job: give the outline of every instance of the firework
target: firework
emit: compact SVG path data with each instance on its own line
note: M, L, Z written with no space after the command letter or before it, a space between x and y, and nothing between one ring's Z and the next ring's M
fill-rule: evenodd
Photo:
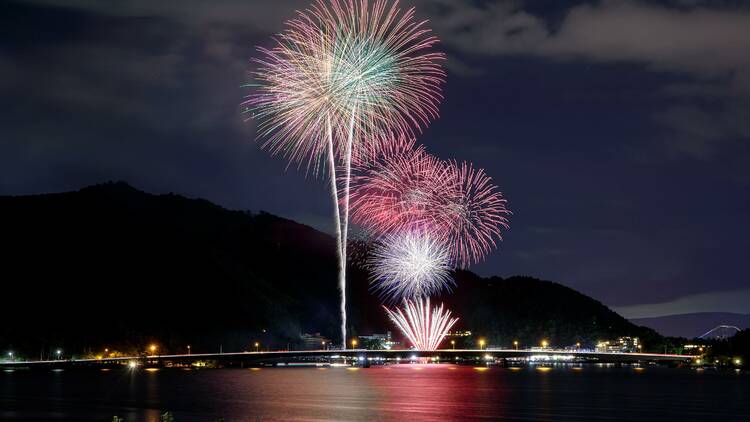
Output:
M399 142L382 154L381 158L371 163L357 166L355 174L352 178L351 209L353 221L367 228L378 238L393 233L416 231L428 233L432 238L442 241L449 248L451 265L458 267L466 267L483 259L502 239L501 229L508 229L508 217L511 213L506 206L507 202L484 170L478 169L467 163L445 162L427 154L421 146L415 148L413 142Z
M255 60L258 66L255 72L256 90L243 104L247 112L259 121L258 133L267 139L264 145L275 154L281 154L293 161L307 162L317 168L328 154L328 142L332 143L337 156L344 161L348 155L360 156L364 152L375 150L386 133L413 134L437 117L444 72L438 62L444 57L441 53L428 51L437 41L424 26L424 22L415 22L413 8L403 12L395 1L375 0L371 5L365 0L331 0L329 4L320 0L288 23L287 30L275 37L276 45L271 49L259 48L263 58Z
M428 351L436 350L448 332L458 320L458 318L451 318L451 312L445 309L443 304L430 310L430 299L419 298L414 301L406 301L402 309L391 310L386 307L384 307L389 317L397 326L417 350Z
M451 261L461 267L466 267L483 259L485 255L497 246L497 241L502 240L501 229L509 229L508 217L512 212L506 208L507 201L482 169L474 169L472 165L465 162L459 164L454 161L449 163L451 186L450 194L443 197L443 202L439 208L440 231L451 252Z
M439 209L443 204L446 197L453 194L452 175L446 163L426 153L423 147L414 147L414 141L398 141L383 152L374 162L356 166L352 180L351 203L352 221L367 228L376 236L392 233L416 230L425 230L434 231L438 226ZM436 237L442 237L438 232Z
M385 133L395 133L404 136L412 134L437 116L441 85L445 75L438 62L444 58L443 54L428 51L437 41L424 26L424 22L415 22L413 8L403 12L395 1L391 4L386 0L375 0L371 5L367 0L329 1L318 0L314 5L289 22L285 31L276 37L276 45L271 49L259 48L263 58L256 60L256 90L243 104L245 111L258 121L257 136L266 138L264 145L273 154L281 154L293 162L304 163L316 174L322 165L327 165L334 199L339 262L339 281L341 292L342 340L345 348L346 328L346 305L345 300L348 220L349 216L349 188L352 160L372 156L389 137ZM339 210L339 200L336 179L336 161L343 161L343 212Z
M380 240L372 252L369 262L372 272L371 281L375 291L379 293L382 298L389 302L393 302L402 299L410 299L437 294L454 284L450 274L451 270L449 251L442 242L425 233L415 232L405 232L399 234L389 235Z

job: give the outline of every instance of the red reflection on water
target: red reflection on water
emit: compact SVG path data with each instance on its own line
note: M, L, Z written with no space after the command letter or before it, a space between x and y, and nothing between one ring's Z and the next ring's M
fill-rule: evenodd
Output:
M431 419L440 420L459 420L476 417L504 418L507 399L507 390L504 386L502 370L497 368L460 366L448 364L408 364L408 365L391 365L389 371L375 369L366 380L379 397L377 408L384 420L407 419L411 417L417 420Z

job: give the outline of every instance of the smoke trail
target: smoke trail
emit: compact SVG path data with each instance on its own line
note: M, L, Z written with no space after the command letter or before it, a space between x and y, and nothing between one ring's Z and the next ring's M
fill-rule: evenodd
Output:
M342 235L338 196L333 144L333 140L330 117L327 119L328 153L332 193L334 205L334 212L336 221L335 228L336 232L337 254L339 266L338 270L339 276L339 287L341 291L341 316L342 320L341 325L342 345L342 349L346 349L346 288L345 271L346 267L345 252L342 247Z

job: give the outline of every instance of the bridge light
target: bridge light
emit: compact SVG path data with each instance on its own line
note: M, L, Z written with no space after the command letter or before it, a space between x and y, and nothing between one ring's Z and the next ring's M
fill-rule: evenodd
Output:
M149 350L151 351L152 355L155 354L156 350L157 350L157 346L155 344L151 344L153 345L150 345Z
M255 341L254 346L256 350L256 352L259 352L259 344L260 346L259 342L256 342Z
M737 366L740 366L742 362L740 358L738 358L734 360L734 364Z
M482 350L485 344L485 340L483 339L481 339L479 340L480 350Z
M455 340L451 340L451 344L454 351L455 349Z
M541 341L542 348L547 348L549 344L547 340L542 340L542 343Z
M357 348L356 347L358 343L356 339L352 339L351 342L353 348Z

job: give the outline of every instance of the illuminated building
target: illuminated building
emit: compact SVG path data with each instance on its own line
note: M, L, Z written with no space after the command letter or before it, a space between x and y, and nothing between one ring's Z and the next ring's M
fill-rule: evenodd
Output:
M596 351L603 353L633 353L641 351L641 344L638 337L627 337L619 337L614 340L609 340L599 341L596 346Z

